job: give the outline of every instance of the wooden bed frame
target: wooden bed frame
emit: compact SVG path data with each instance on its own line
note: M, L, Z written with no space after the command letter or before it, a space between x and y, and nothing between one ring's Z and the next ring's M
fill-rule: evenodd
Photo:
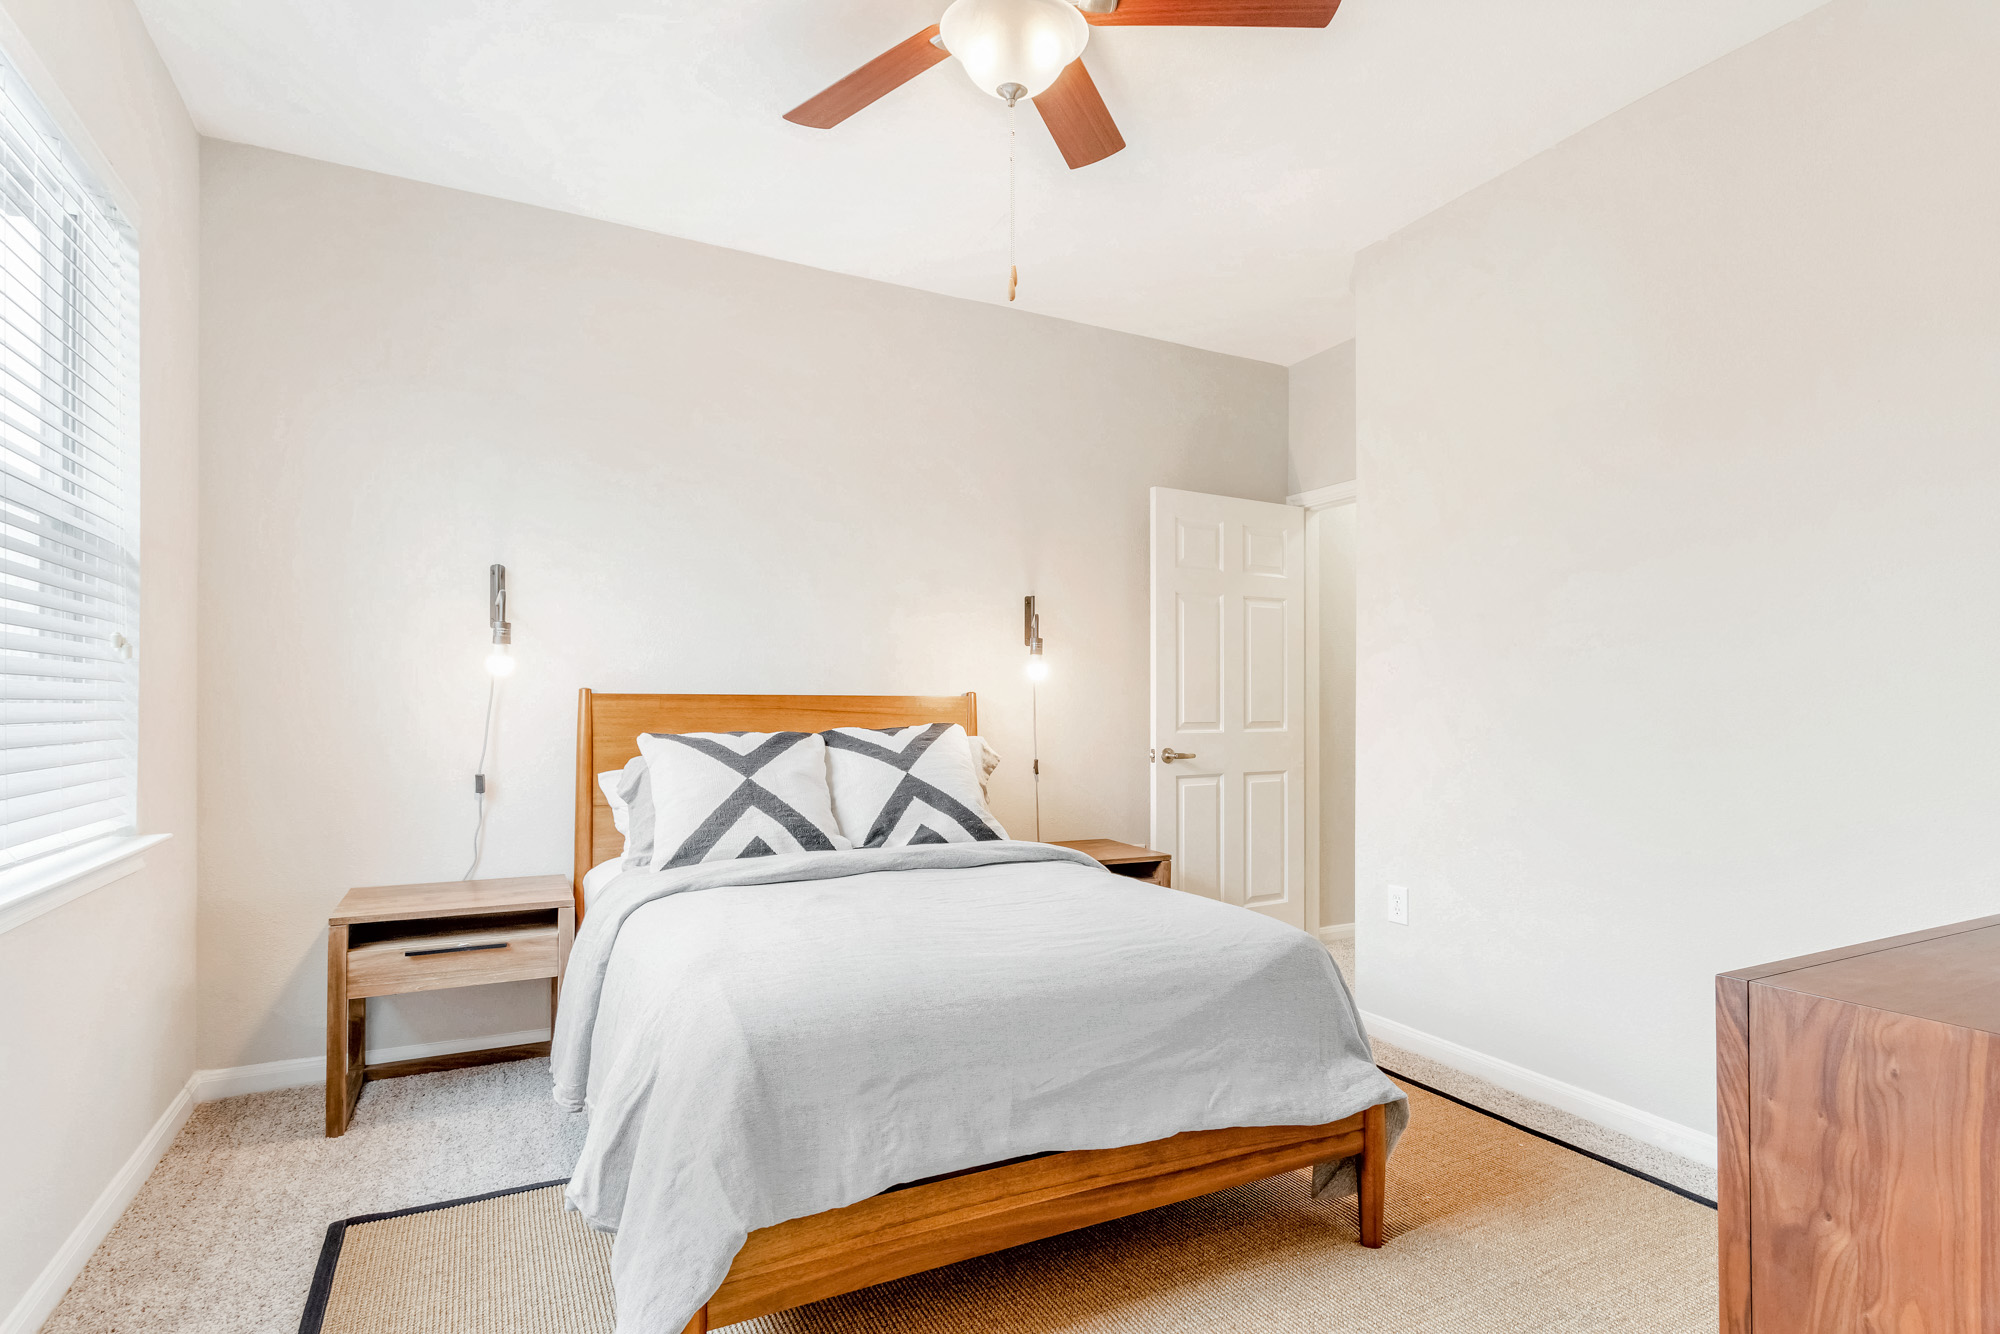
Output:
M1385 1104L1341 1120L1317 1126L1235 1128L1190 1132L1139 1145L1047 1154L900 1186L855 1204L751 1232L718 1290L686 1328L696 1334L1039 1239L1324 1162L1360 1155L1359 1230L1363 1247L1381 1246L1387 1141ZM638 754L637 738L642 732L824 730L837 726L893 727L949 721L977 733L976 697L683 695L597 694L586 688L579 695L574 886L577 922L583 919L582 877L594 864L618 856L623 847L595 775L621 767Z

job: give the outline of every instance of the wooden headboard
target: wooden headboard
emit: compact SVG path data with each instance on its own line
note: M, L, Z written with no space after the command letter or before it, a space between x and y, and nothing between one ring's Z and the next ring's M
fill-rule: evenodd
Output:
M961 724L969 735L977 733L976 696L972 693L950 696L849 696L598 694L587 688L579 691L575 843L573 885L578 923L584 915L583 877L595 864L620 855L623 844L595 775L621 768L639 753L638 738L641 733L819 731L842 726L886 728L941 722Z

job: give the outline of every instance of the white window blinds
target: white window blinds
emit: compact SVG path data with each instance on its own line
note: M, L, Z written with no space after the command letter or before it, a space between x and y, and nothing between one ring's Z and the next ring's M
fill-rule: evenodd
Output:
M131 231L12 66L0 61L0 869L133 828L136 767L137 469L137 255Z

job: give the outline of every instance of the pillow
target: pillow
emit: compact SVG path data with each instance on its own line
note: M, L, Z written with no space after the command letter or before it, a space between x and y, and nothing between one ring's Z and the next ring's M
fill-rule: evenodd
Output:
M984 738L976 735L967 737L969 755L978 779L982 800L988 796L991 775L1000 761L999 755Z
M837 728L824 733L834 810L841 832L854 846L872 848L1006 839L1006 832L985 808L966 735L959 725L938 723L894 729Z
M601 772L597 777L597 781L611 811L616 830L629 838L628 803L620 797L618 790L619 781L624 777L623 770Z
M653 855L655 815L646 760L641 756L633 759L621 770L598 774L598 782L610 807L616 829L627 837L620 861L628 868L649 864Z
M851 846L834 819L828 791L825 742L816 733L738 733L644 734L638 738L652 790L655 823L651 870L780 853L845 850Z

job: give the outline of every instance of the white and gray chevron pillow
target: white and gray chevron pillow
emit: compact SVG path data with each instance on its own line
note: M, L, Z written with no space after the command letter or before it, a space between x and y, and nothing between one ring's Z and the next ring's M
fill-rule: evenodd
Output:
M855 847L878 848L922 844L1004 840L1008 835L985 806L962 726L939 723L894 729L837 728L824 733L834 812L842 833Z
M835 821L828 788L825 742L816 733L738 733L644 734L638 738L654 800L652 869L783 853L846 850L852 846Z

